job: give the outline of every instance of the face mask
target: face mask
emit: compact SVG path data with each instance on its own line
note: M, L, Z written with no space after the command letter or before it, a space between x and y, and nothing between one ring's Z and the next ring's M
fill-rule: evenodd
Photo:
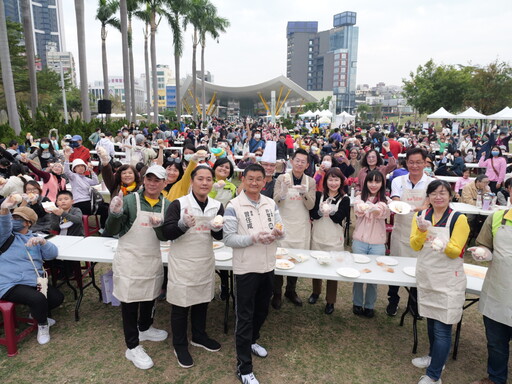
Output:
M186 154L185 153L184 158L186 161L190 161L192 159L193 155L194 154Z
M262 157L260 156L256 156L255 158L257 162L260 162L262 159Z
M282 138L278 140L281 142L282 143L286 142L285 141L285 139Z
M13 231L18 232L22 230L23 230L24 226L24 220L17 219L13 219L12 223L12 227Z
M425 169L424 167L424 172L427 173L431 173L432 172L432 168L428 167L426 167Z
M127 132L123 132L123 136L126 137L130 134Z
M69 145L71 148L75 148L79 147L79 146L78 142L72 141L72 143L71 141Z
M330 169L332 166L332 162L328 161L323 161L322 164L323 165L325 169Z
M465 140L468 142L471 140L468 136Z
M260 139L261 137L261 135L259 134L255 134L254 137L256 140Z
M41 144L40 143L40 147L43 149L47 149L49 148L49 144L45 143Z
M493 151L491 152L492 156L498 156L499 155L499 151Z
M316 152L318 149L319 148L315 146L311 146L311 152Z

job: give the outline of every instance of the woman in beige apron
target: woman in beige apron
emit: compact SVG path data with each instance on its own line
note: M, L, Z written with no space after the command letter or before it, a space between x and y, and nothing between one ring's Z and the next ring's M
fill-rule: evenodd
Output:
M339 168L331 168L326 174L323 181L323 188L324 192L317 192L315 206L310 212L310 216L312 220L311 239L311 250L334 251L344 251L344 227L342 225L350 214L350 198L344 192L344 177ZM327 314L333 314L337 293L337 281L333 280L328 280L326 290L326 304L324 312ZM308 300L309 304L315 304L320 296L322 287L322 279L313 279L313 291Z
M451 347L451 335L452 325L460 321L465 300L466 278L463 266L463 254L469 233L469 227L465 216L450 209L449 204L454 194L449 184L443 181L438 180L431 182L427 190L428 198L433 207L419 213L413 224L410 240L412 249L419 252L416 268L416 274L419 314L427 318L427 326L430 345L429 355L413 359L412 364L421 368L427 368L426 375L421 378L419 383L441 383L440 377Z
M222 225L214 228L212 221L216 215L222 215L224 211L222 204L208 196L213 184L213 172L210 168L203 166L197 166L191 174L192 192L174 201L167 212L164 227L164 232L167 238L172 241L168 259L168 277L167 300L171 305L171 327L173 335L174 352L181 367L188 368L193 366L193 360L188 350L187 326L189 309L191 314L192 345L202 347L209 351L218 351L221 347L219 343L209 338L206 332L206 319L208 304L214 297L215 265L212 236L218 240L222 239Z

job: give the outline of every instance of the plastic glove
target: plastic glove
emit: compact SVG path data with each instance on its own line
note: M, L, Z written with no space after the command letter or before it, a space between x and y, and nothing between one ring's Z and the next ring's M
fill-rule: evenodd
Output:
M220 181L213 184L213 189L216 189L214 190L219 191L223 189L225 185L225 183L221 183Z
M416 217L416 220L418 228L420 231L425 232L432 226L431 222L425 219L423 215L421 215Z
M183 218L183 223L184 223L186 227L190 228L195 226L196 223L195 218L195 217L189 214L187 208L185 208Z
M102 164L103 165L105 165L109 163L111 158L110 157L107 153L105 149L102 147L98 147L97 149L97 153L99 157Z
M31 204L37 202L39 195L37 194L32 193L30 194L22 194L22 198L28 203Z
M275 227L274 228L271 233L272 237L273 235L275 239L280 239L284 237L284 229L281 230Z
M12 209L16 207L21 201L22 200L21 195L17 194L12 194L5 198L4 200L0 206L1 209Z
M28 247L32 247L38 245L44 245L46 244L46 240L43 237L35 236L29 239L25 245Z
M265 232L260 232L257 234L255 234L251 236L253 243L253 244L260 243L266 245L272 243L275 239L273 235L269 233Z
M488 261L492 260L492 252L488 249L485 247L482 246L478 247L472 247L468 248L468 251L470 251L473 258L477 261Z
M215 232L217 232L221 230L223 228L224 220L222 216L218 215L219 216L215 216L210 222L209 225L211 230Z
M436 250L434 251L444 252L445 249L447 245L446 241L443 240L439 238L434 238L431 243L432 249Z
M301 184L301 185L294 186L295 190L296 189L299 194L303 194L307 193L307 189L308 190L306 186Z
M120 191L118 195L113 198L112 198L109 209L111 213L121 213L123 209L123 193Z
M163 223L163 218L158 216L150 216L149 221L150 226L154 228L157 227L161 226Z

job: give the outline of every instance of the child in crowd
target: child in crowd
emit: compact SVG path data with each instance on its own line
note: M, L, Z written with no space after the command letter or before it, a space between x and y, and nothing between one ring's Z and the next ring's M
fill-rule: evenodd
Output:
M82 219L82 213L80 209L73 206L74 201L73 199L73 195L70 191L64 190L58 192L57 197L56 208L45 210L51 214L51 229L59 232L59 235L78 236L84 236L84 231Z
M469 176L470 176L470 170L466 167L463 168L463 173L462 177L458 178L456 182L454 190L455 192L455 197L458 201L460 199L462 191L463 188L472 181Z
M385 221L389 214L389 210L385 193L385 180L383 175L379 170L374 170L369 172L365 178L361 195L357 197L354 206L356 218L355 230L353 236L352 251L355 254L374 255L385 255L386 231L386 226ZM374 317L374 306L377 296L377 284L367 284L365 294L363 291L363 283L354 283L353 290L353 313L357 315L364 316L370 318Z

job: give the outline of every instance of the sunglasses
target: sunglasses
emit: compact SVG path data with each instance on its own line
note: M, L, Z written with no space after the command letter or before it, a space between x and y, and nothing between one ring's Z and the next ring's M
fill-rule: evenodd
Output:
M177 157L179 158L168 157L166 160L166 161L169 165L176 164L180 164L182 162L181 158Z

